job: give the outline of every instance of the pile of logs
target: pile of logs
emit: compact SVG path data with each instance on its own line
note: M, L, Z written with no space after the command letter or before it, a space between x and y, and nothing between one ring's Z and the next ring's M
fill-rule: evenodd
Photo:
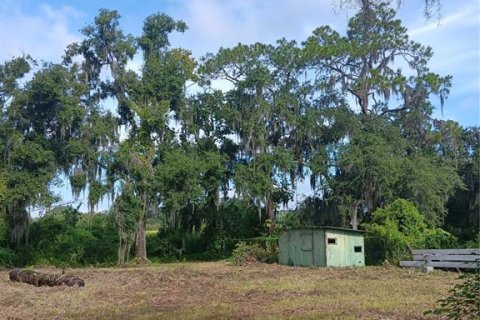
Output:
M63 274L51 274L41 273L34 270L26 269L14 269L9 272L9 276L11 281L31 284L37 286L60 286L64 284L68 286L73 286L84 287L85 285L85 281L77 277Z

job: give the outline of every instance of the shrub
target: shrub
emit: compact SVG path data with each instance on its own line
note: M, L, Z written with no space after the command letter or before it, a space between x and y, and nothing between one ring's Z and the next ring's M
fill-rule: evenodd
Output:
M5 213L2 212L0 208L0 246L6 246L8 243L9 227L7 218Z
M161 229L158 233L150 234L147 233L147 252L149 257L153 257L160 261L168 261L198 256L206 251L207 247L206 239L200 232L190 233L179 230L167 230Z
M9 267L15 266L17 258L15 254L12 250L8 248L4 248L0 247L0 266Z
M473 274L464 274L460 276L461 279L465 279L463 283L457 285L449 291L450 295L446 298L438 301L438 305L435 309L424 312L427 314L443 315L450 319L480 319L480 273L476 272Z
M233 251L232 255L231 260L233 264L238 266L243 265L248 262L253 262L257 261L262 262L267 262L270 256L268 252L257 243L252 244L248 244L244 242L238 242L236 247Z
M33 254L26 255L20 265L29 264L51 264L59 266L68 265L72 266L87 265L109 264L114 262L116 258L117 248L117 235L114 229L111 215L96 214L90 219L85 215L80 214L75 209L67 208L57 208L48 212L45 216L34 221L31 226L30 233L30 245L26 249ZM91 220L91 226L86 220Z
M222 230L230 239L242 239L254 237L260 233L260 227L257 208L243 201L235 199L232 199L223 205L220 209L220 214L222 218ZM231 244L230 252L234 247L235 243Z
M469 241L465 243L465 247L468 248L479 248L480 244L480 233L477 233L476 239L472 240Z
M205 230L204 235L205 233L205 239L207 243L207 251L213 253L219 254L227 252L229 248L228 247L229 239L226 232L224 230L218 229L211 229L211 231Z
M455 236L444 230L440 228L431 229L427 231L425 238L425 248L434 249L441 249L454 248L458 247L458 240Z
M427 248L432 249L453 248L458 247L458 239L454 236L441 228L431 229L428 228L424 218L413 204L405 200L399 199L384 208L378 209L373 213L371 223L362 225L366 231L366 260L367 264L378 264L387 261L394 264L398 264L400 260L410 258L412 249Z
M410 256L410 250L413 248L420 248L424 247L427 227L423 217L412 203L405 200L399 199L384 208L379 209L373 213L371 223L364 225L366 232L365 243L366 241L366 258L368 264L376 264L384 262L385 260L397 265L399 261Z

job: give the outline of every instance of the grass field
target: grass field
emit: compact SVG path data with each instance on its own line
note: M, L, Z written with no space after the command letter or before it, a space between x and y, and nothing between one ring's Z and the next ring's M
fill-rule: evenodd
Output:
M85 288L67 287L38 287L9 281L7 271L0 271L0 319L215 319L424 319L423 311L434 306L436 300L446 295L448 290L456 283L457 273L436 271L427 275L413 270L403 270L395 267L333 268L297 268L255 263L240 267L231 266L224 262L209 263L187 263L156 265L136 268L76 269L69 272L83 278L87 284ZM51 269L43 271L60 272Z

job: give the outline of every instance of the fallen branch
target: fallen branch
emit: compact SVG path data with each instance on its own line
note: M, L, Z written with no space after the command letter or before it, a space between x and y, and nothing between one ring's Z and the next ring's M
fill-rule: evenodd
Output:
M85 281L77 277L61 274L51 274L41 273L34 270L24 269L14 269L9 272L9 276L11 281L17 282L21 282L31 284L37 286L60 286L64 284L68 286L73 286L84 287L85 285Z

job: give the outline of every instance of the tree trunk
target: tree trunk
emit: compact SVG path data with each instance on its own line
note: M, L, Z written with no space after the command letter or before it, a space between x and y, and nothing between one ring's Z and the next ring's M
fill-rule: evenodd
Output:
M130 235L127 240L126 249L125 257L127 265L129 262L129 260L131 248L132 240L134 240L130 238Z
M125 261L125 257L126 247L125 239L120 235L119 236L119 240L118 257L118 265L124 265Z
M146 224L145 217L141 217L137 227L136 240L136 250L135 254L136 258L136 262L142 264L147 262L146 241Z
M88 228L90 229L92 228L93 220L93 216L95 208L95 204L89 202L88 207L89 207L88 220Z
M272 194L268 192L267 197L267 211L268 217L270 221L269 232L271 234L274 232L275 228L275 214L274 207L275 205L272 198Z
M356 210L351 213L351 218L350 223L352 230L358 230L357 212Z
M256 200L257 214L258 212L259 225L262 226L262 209L260 199L258 199Z
M350 205L350 224L352 229L354 230L358 230L358 206L360 202L358 201L356 201Z
M146 241L146 196L144 193L140 195L143 200L143 208L139 218L137 229L136 238L136 252L135 254L137 263L143 264L147 262Z

